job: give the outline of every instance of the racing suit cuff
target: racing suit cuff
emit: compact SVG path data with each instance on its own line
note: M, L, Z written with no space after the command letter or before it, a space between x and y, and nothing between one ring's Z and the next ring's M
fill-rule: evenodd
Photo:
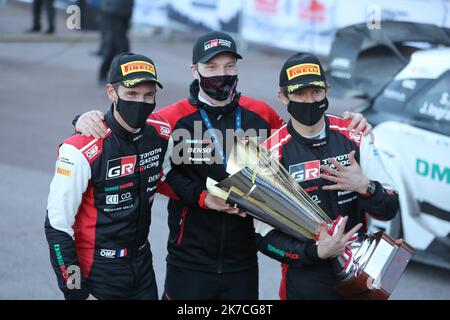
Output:
M312 244L308 246L307 246L305 250L305 254L308 259L312 262L316 262L321 261L320 257L318 255L318 249L316 244Z
M376 187L374 192L371 194L367 195L365 194L361 194L357 193L358 198L362 200L368 200L377 199L380 195L382 192L383 187L382 186L378 181L373 181Z
M203 191L202 191L199 197L199 199L198 203L199 207L203 208L204 209L209 209L205 204L205 199L207 195L207 191L205 190Z

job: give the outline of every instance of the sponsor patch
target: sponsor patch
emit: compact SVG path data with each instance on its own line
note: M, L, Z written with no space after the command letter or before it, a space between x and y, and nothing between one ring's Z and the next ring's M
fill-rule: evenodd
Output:
M297 182L301 182L310 180L319 179L320 177L320 160L313 160L315 161L310 161L297 164L289 166L289 173Z
M57 167L57 174L64 176L69 176L67 177L71 176L72 172L71 170L59 167Z
M106 178L107 180L121 177L133 174L135 170L136 159L136 155L132 155L134 156L129 156L115 159L111 160L108 160L107 167L107 174Z
M133 61L121 65L122 76L125 76L131 73L142 72L146 72L151 74L156 77L154 65L150 63L145 61Z
M211 48L221 46L231 47L231 42L227 40L221 39L213 39L204 43L204 51L206 51Z
M145 78L135 78L137 79L127 80L123 81L124 86L126 87L130 87L135 85L145 80L148 80Z
M286 70L288 78L288 80L290 80L300 76L308 75L310 74L321 75L319 65L310 63L305 63L303 64L299 64L289 68Z
M93 146L86 151L84 153L86 157L90 160L96 156L100 150L101 149L97 146L99 145L94 144Z

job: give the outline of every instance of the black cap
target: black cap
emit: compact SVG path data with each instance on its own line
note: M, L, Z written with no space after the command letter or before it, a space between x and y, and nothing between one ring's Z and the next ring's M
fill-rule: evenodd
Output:
M279 86L285 88L289 94L301 89L307 87L315 87L326 88L327 86L325 74L319 59L315 56L308 53L297 53L289 58L284 64L280 73L279 82Z
M108 83L114 83L119 82L124 86L128 88L135 87L135 86L144 82L155 82L160 88L164 88L157 79L157 75L155 66L152 60L146 56L127 52L125 52L118 55L113 59L109 72Z
M205 34L198 38L193 48L193 52L192 63L194 64L199 62L203 63L207 62L219 53L228 52L232 53L238 59L242 59L242 56L237 53L236 44L233 38L229 35L222 32L215 31Z

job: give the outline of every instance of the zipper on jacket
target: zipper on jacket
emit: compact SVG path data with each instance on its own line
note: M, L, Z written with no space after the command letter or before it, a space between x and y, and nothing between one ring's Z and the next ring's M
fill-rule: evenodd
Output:
M186 217L188 210L188 206L184 206L182 210L182 213L180 223L180 230L179 235L177 241L177 245L180 245L181 241L183 237L184 228Z
M225 217L225 213L221 213L222 215L221 233L220 240L220 245L219 254L218 267L217 272L220 274L224 273L223 272L222 260L223 250L225 238L225 224L226 220Z

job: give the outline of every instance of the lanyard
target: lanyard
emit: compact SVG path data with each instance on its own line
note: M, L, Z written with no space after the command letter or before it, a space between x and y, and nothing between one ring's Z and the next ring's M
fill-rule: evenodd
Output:
M219 144L221 143L217 137L216 133L208 116L205 110L203 109L199 109L200 113L202 117L204 123L211 136L211 139L214 143L216 152L219 152L222 158L224 166L226 167L227 163L226 157L224 153L223 146ZM241 111L239 107L237 107L235 111L235 122L236 130L240 130L241 128Z

